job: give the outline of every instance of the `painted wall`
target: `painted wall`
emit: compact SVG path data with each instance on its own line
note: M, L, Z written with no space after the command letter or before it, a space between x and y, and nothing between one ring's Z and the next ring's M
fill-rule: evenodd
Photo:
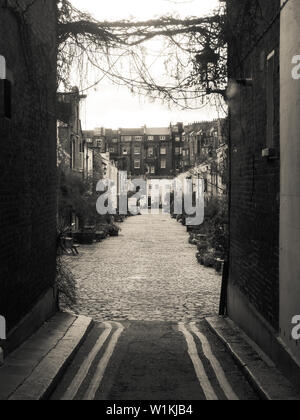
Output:
M300 315L300 195L300 77L300 70L293 72L298 74L298 79L292 78L292 69L296 67L292 62L293 57L300 54L300 13L299 0L290 0L284 8L281 15L281 44L280 48L281 76L281 186L280 239L280 331L282 339L300 363L300 344L291 338L292 325L291 320L296 315Z

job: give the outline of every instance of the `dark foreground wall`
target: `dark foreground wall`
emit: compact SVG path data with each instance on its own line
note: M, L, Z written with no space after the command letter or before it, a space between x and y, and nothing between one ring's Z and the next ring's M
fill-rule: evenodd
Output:
M236 84L231 92L230 112L231 138L231 211L230 224L231 228L229 310L242 321L243 315L238 308L242 306L245 311L245 302L277 332L279 328L279 241L280 167L279 118L279 60L280 0L266 0L259 2L255 0L227 0L229 16L229 75L232 80L251 79L250 84Z
M8 1L0 0L0 54L6 58L8 70L8 77L12 82L12 115L10 119L0 116L0 140L1 144L0 163L0 314L6 316L9 332L26 315L54 283L56 252L56 124L55 120L56 66L56 2L51 0L21 1ZM20 13L20 8L16 7L17 2L26 13Z

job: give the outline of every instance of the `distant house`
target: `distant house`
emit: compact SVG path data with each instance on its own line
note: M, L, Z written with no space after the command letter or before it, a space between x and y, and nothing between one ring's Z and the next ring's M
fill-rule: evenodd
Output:
M215 121L194 123L184 126L182 153L182 166L185 171L197 171L205 181L205 190L207 198L214 196L222 196L227 193L227 178L228 164L227 160L228 140L227 119L220 119Z
M119 168L127 172L129 176L138 176L145 173L144 151L143 147L145 138L145 128L144 127L140 128L122 128L118 131L120 142L120 154L119 159L120 163Z
M86 159L84 147L85 146L85 142L81 124L80 113L80 101L85 98L85 96L81 96L77 87L74 87L72 92L64 93L58 93L57 98L58 98L57 102L58 138L58 163L67 167L73 171L83 173L86 165L85 159Z
M168 177L172 174L173 164L173 152L172 135L171 131L169 127L153 128L149 128L147 127L145 131L145 145L144 143L145 154L146 174L149 179L156 177L163 178Z

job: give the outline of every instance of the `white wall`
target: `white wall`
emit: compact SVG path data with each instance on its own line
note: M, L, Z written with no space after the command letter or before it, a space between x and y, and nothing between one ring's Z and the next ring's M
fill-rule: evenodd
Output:
M281 338L300 363L300 343L291 338L292 325L291 320L296 315L300 315L300 80L294 80L292 76L292 69L296 66L292 64L292 57L300 54L300 0L289 0L281 15L281 70L281 189L281 217L280 260L280 316Z

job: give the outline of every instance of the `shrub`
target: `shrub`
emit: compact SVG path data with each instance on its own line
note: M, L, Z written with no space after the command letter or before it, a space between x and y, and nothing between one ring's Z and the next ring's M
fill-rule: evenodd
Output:
M97 196L96 191L93 190L93 179L83 179L82 174L78 174L73 172L65 172L60 169L59 176L58 203L58 209L59 217L62 219L68 220L72 211L78 217L80 226L81 227L88 225L94 224L97 216L96 207Z
M204 266L209 267L214 267L215 261L215 256L213 250L207 251L209 252L204 253L203 258L203 262Z
M228 221L228 208L227 199L223 198L219 198L218 200L213 202L210 207L210 215L208 215L207 228L208 242L211 248L215 249L217 256L225 260L228 250L228 240L229 236Z
M120 226L119 228L116 224L111 224L109 225L108 226L108 232L110 236L118 236L120 230Z
M70 308L76 304L77 300L76 281L74 276L61 257L57 257L56 276L56 284L58 289L59 297L59 304L61 308Z
M219 272L222 266L222 262L221 261L226 259L228 250L228 239L229 235L228 226L228 210L227 197L220 197L218 198L214 197L206 202L205 217L204 223L201 227L202 233L206 235L205 239L198 240L197 244L198 252L196 256L200 264L210 267L215 267Z

